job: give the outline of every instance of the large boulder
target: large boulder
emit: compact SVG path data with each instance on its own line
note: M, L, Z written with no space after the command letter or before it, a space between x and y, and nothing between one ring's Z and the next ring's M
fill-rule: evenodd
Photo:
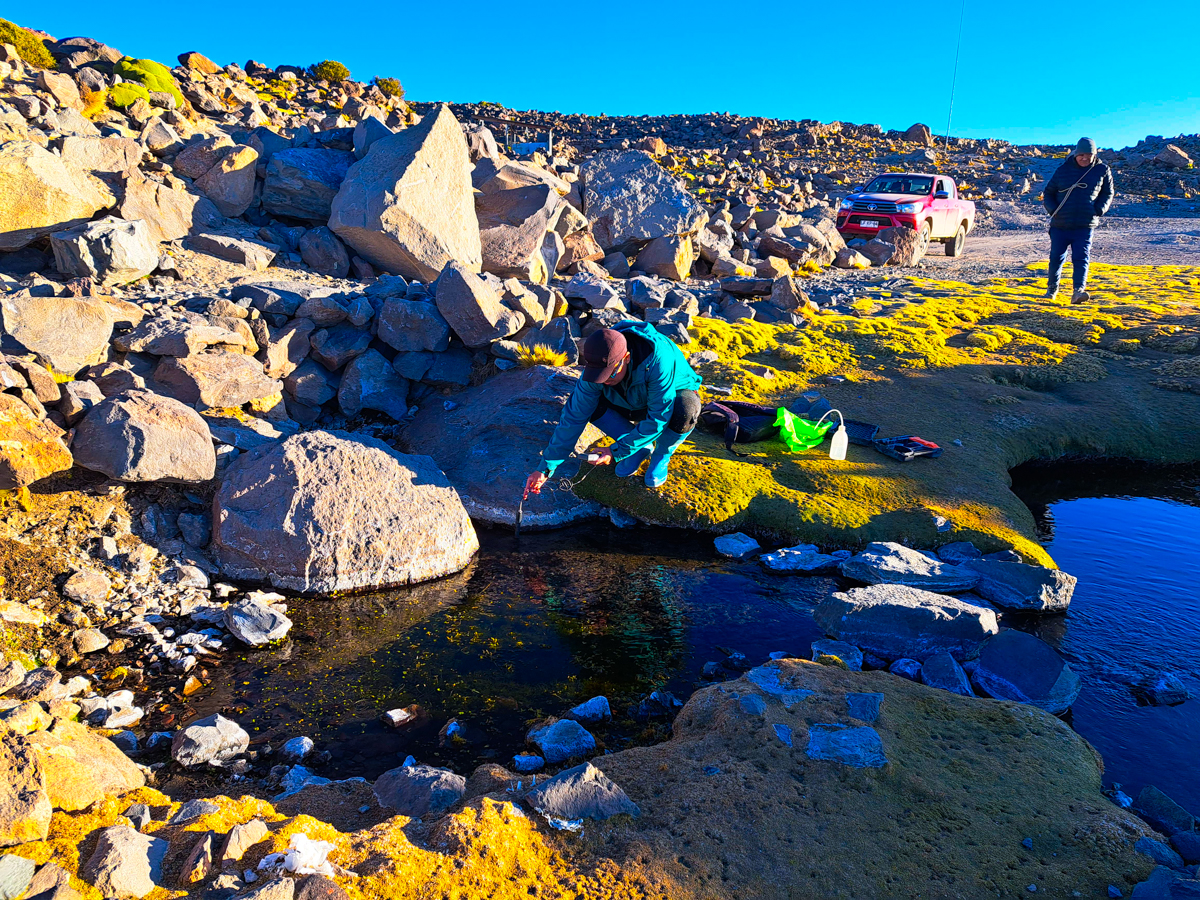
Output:
M39 420L20 398L3 392L0 396L0 491L24 487L57 472L69 469L72 464L72 456L63 441L63 432L48 421Z
M55 808L70 812L86 808L107 794L121 794L144 786L145 778L141 770L109 740L91 731L80 723L56 717L51 728L30 734L27 739L45 775L49 798Z
M526 476L539 467L541 453L579 376L576 370L539 367L509 370L456 395L458 407L448 412L439 404L425 404L404 434L407 446L429 454L457 489L465 507L474 519L513 525ZM599 514L598 504L578 498L568 490L545 491L528 499L523 506L523 525L530 528L555 527ZM593 428L584 438L600 436Z
M983 643L999 631L995 611L954 598L900 585L879 584L842 593L836 592L816 607L814 618L826 633L885 659L892 660L906 657L923 661L938 653L947 652L960 661L976 657Z
M131 179L126 185L118 210L120 217L128 221L140 220L145 222L152 240L157 243L180 239L196 231L217 226L222 220L221 214L209 199L182 187L172 187L147 179Z
M210 432L202 417L193 409L174 399L143 390L128 390L107 398L89 410L77 427L72 446L76 463L83 467L125 482L142 482L164 480L187 482L209 481L215 473L215 453Z
M121 137L70 136L63 139L60 154L63 161L76 171L104 176L109 175L130 175L137 170L143 155L143 148L136 139Z
M323 223L329 219L332 203L350 167L355 161L354 154L347 151L318 148L293 148L273 153L268 164L262 195L262 207L272 215Z
M312 431L242 454L229 468L214 499L212 547L226 576L268 583L302 593L321 593L415 583L455 572L466 566L480 545L456 491L429 457L400 454L376 439L339 432Z
M266 376L261 362L254 357L240 353L217 350L209 350L185 357L163 357L154 373L154 381L164 393L186 404L202 403L207 406L217 408L236 408L248 402L281 393L283 384Z
M992 559L966 559L960 565L977 573L980 578L973 591L990 602L1005 609L1046 613L1062 612L1068 608L1078 579L1060 570Z
M341 241L326 226L319 226L306 232L299 240L298 247L303 262L315 272L335 278L344 278L349 274L350 262L349 255Z
M361 256L379 269L427 282L433 281L452 259L471 271L478 272L482 264L478 222L475 213L466 140L457 121L445 105L414 126L375 141L365 158L351 166L331 206L328 226Z
M647 152L638 150L601 152L585 160L582 166L584 213L592 224L593 233L602 248L607 251L647 242L661 236L694 233L706 223L707 215L697 200Z
M98 363L105 357L113 328L113 311L109 304L97 299L33 296L24 291L5 294L0 300L0 313L3 317L3 332L36 356L37 360L60 374L74 374L84 367Z
M94 852L80 870L80 877L98 890L102 896L120 898L141 898L152 892L163 883L163 865L169 846L168 841L140 833L129 825L115 825L102 830Z
M141 221L126 221L111 216L49 236L58 271L63 274L78 277L89 277L102 286L123 285L149 275L157 268L159 260L158 247L147 225Z
M113 346L119 351L125 353L147 353L155 356L182 357L192 356L210 348L239 351L248 349L246 335L223 326L210 324L209 320L196 314L188 314L184 317L171 319L163 317L147 318L130 331L116 336L113 340Z
M16 140L0 144L0 252L17 250L51 233L88 221L96 212L110 204L111 200L98 185L67 166L60 158L37 144L28 141Z
M862 552L843 561L840 567L843 576L869 584L893 584L919 588L935 592L953 592L970 590L979 581L979 576L971 570L942 562L931 556L893 542L872 542Z
M441 273L434 287L437 308L453 330L468 347L481 347L516 333L525 323L522 315L504 306L492 284L475 273L471 268L456 261L450 261Z
M27 739L11 730L0 726L0 848L43 839L47 836L52 813L52 806L47 792L45 774Z
M980 653L978 666L973 675L976 685L991 697L1031 704L1056 715L1066 713L1081 690L1081 680L1053 648L1035 636L1017 630L1007 629L989 640Z
M553 229L565 203L549 185L539 185L476 195L475 206L479 222L483 270L504 278L513 277L543 285L554 272L544 256L543 247L547 232Z
M374 785L374 793L380 805L396 810L399 814L414 817L443 813L463 797L466 787L466 778L449 770L425 765L406 765L389 770L381 775Z

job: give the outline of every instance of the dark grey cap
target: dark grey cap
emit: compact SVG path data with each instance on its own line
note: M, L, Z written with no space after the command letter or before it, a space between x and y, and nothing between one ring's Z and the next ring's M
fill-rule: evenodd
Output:
M1084 154L1095 155L1097 152L1097 145L1093 139L1086 137L1082 137L1078 141L1073 155L1079 155Z

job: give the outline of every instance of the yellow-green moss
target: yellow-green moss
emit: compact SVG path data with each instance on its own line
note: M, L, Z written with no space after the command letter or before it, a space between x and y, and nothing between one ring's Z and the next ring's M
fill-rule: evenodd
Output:
M149 92L147 88L139 83L126 81L116 85L107 91L108 102L117 109L124 109L130 107L140 99L149 102Z
M134 82L144 86L147 91L169 93L174 97L177 109L185 107L185 100L173 76L167 67L153 60L124 57L115 64L114 72L127 82Z
M44 41L28 30L9 21L0 18L0 43L13 44L22 60L32 66L45 69L53 69L56 65L55 60L46 47Z
M1171 463L1200 460L1200 360L1173 350L1200 345L1200 270L1182 267L1092 266L1093 301L1073 306L1044 299L1044 264L1025 277L999 279L983 286L914 277L900 293L910 302L873 316L825 315L812 317L803 328L697 318L686 353L714 350L718 361L699 366L707 386L732 387L733 399L787 403L803 390L818 389L848 417L881 425L881 437L916 433L946 448L942 458L900 464L866 447L851 446L846 462L829 460L828 445L800 454L789 454L777 440L739 446L748 457L733 457L717 437L697 431L672 462L672 477L660 491L600 470L577 488L580 494L630 511L650 521L717 531L745 530L781 540L812 541L826 547L854 547L872 540L902 540L922 547L968 539L987 549L1013 547L1030 560L1051 562L1036 540L1031 513L1009 490L1007 470L1026 460L1070 454L1121 456ZM1161 348L1142 346L1135 361L1111 351L1144 331ZM951 531L937 532L934 514L953 522ZM750 370L766 365L775 376L768 381ZM828 384L827 375L840 375L846 380Z

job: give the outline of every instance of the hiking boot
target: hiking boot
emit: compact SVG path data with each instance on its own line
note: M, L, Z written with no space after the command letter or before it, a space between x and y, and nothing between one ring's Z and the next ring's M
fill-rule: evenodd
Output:
M638 470L643 462L651 456L651 448L648 447L629 457L615 464L615 474L619 477L628 477L634 475Z
M1057 294L1057 290L1051 290L1049 288L1043 296L1046 299L1052 300L1056 298Z
M1085 288L1081 288L1074 291L1071 303L1081 303L1090 301L1090 294Z
M669 463L672 455L686 440L690 432L680 434L665 428L657 441L648 467L644 477L646 485L651 488L660 487L667 482Z

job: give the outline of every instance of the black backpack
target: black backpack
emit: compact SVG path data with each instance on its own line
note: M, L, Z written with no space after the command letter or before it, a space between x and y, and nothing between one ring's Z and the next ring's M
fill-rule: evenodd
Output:
M761 441L778 435L780 429L775 424L778 413L778 406L768 406L739 401L727 401L722 403L712 402L705 404L701 409L700 422L706 429L723 435L727 449L738 456L747 456L733 448L734 443L744 443Z

